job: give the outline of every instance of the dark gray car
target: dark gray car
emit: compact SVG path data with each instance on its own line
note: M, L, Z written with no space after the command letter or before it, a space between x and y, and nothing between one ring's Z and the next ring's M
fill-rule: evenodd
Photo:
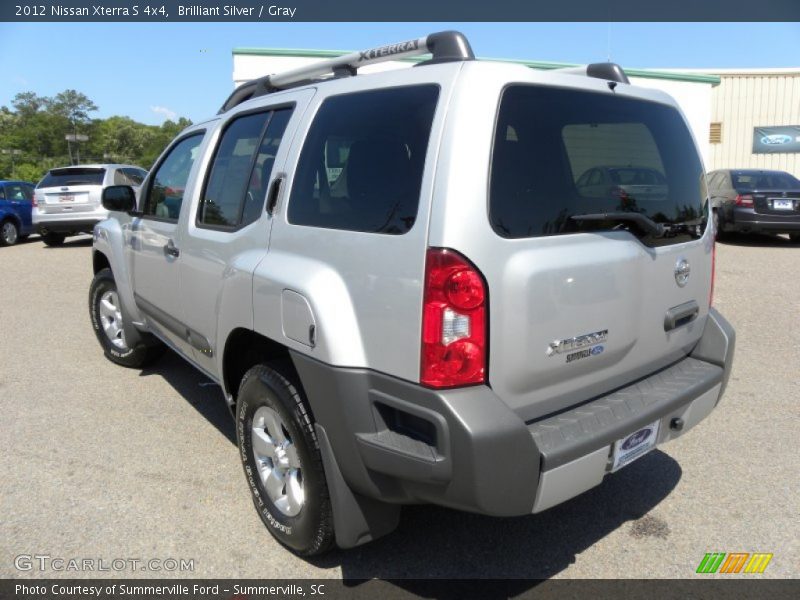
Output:
M787 172L770 170L726 169L712 172L708 174L709 191L717 233L734 232L788 233L793 242L800 243L800 180Z

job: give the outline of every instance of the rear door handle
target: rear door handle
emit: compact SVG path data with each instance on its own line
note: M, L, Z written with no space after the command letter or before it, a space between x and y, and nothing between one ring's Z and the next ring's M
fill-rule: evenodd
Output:
M173 240L171 238L164 247L164 251L165 255L170 256L175 258L179 257L180 251L174 244Z
M669 331L693 321L697 316L699 312L699 307L696 301L693 300L671 308L667 311L664 321L664 330Z
M283 181L285 176L281 172L273 181L270 187L266 205L266 212L271 216L273 215L278 202Z

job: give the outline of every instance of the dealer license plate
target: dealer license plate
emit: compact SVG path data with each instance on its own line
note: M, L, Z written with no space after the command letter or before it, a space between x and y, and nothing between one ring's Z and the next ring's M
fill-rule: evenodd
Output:
M614 443L612 472L624 467L645 454L655 447L658 435L660 421L656 421L619 440Z
M793 210L793 204L792 200L788 199L773 199L773 209L782 210Z

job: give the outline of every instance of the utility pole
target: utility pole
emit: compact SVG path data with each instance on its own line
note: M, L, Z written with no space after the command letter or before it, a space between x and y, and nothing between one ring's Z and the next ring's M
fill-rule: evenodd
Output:
M73 133L71 134L66 134L65 138L68 143L68 149L70 157L70 164L80 164L79 142L85 142L89 139L87 135ZM76 159L73 161L71 146L71 142L76 142Z

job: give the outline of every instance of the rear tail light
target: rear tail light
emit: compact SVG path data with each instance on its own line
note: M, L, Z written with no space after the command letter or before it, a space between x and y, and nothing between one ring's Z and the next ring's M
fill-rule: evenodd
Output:
M737 195L735 199L735 203L737 206L750 207L754 206L754 200L752 195L747 194L745 195Z
M479 271L463 256L453 250L432 248L427 251L426 259L423 310L420 383L433 388L454 387L484 383L486 378L487 336L486 310L488 299L485 281Z
M709 307L711 307L713 303L714 290L715 284L715 273L716 251L716 241L714 241L712 247L712 258L711 281L709 299Z
M38 205L36 197L36 193L34 192L31 199L32 205L32 207L37 207Z

